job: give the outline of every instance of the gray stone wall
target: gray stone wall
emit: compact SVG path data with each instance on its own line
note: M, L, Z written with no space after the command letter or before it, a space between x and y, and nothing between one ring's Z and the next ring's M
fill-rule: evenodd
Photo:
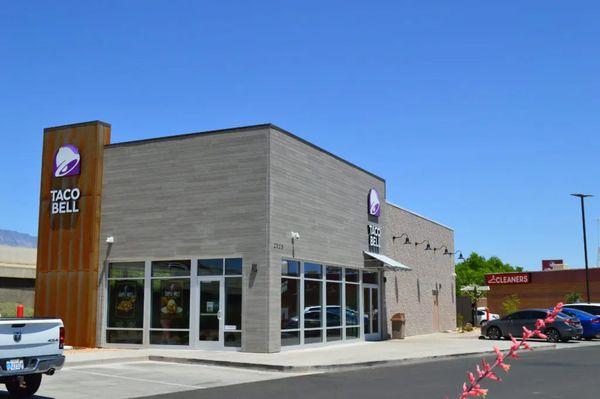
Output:
M269 338L267 303L269 294L267 259L267 213L268 195L267 186L269 129L260 127L209 133L111 145L105 148L101 235L101 265L107 254L106 236L114 236L115 242L110 250L110 260L147 259L187 259L195 257L242 257L244 262L242 349L250 348L254 351L267 351ZM258 264L258 272L251 277L250 272L252 263ZM106 290L102 284L100 289L101 297Z
M387 322L383 331L384 335L391 334L391 316L396 313L404 313L406 317L406 336L436 332L434 325L434 293L437 288L439 301L439 331L456 328L456 314L454 274L454 258L443 254L444 250L434 251L424 251L425 245L416 246L412 244L404 245L404 238L392 242L392 237L407 233L412 243L429 239L432 248L447 245L449 252L454 252L454 234L453 230L388 203L385 205L384 238L387 250L386 254L412 268L412 271L391 272L386 270L384 283L385 307L384 312Z
M270 351L280 350L281 272L281 259L292 258L291 231L297 232L302 236L295 244L295 258L316 261L323 264L340 265L364 268L363 251L368 250L368 232L367 194L370 188L376 188L381 196L382 206L385 201L385 181L343 161L327 153L276 129L272 129L270 145L270 243L270 302L269 306L271 337L269 344ZM380 223L386 211L385 207L380 218ZM282 248L276 244L284 244Z

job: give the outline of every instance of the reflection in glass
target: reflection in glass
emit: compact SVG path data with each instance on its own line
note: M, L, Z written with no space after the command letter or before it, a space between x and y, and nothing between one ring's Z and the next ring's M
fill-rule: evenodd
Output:
M304 283L304 328L317 328L322 326L321 320L322 318L322 286L320 281L316 281L306 280Z
M189 331L150 331L150 344L163 345L189 345Z
M338 267L328 266L326 268L326 279L329 280L337 280L337 281L341 280L342 274L342 268Z
M360 330L359 332L359 327L353 327L351 328L347 328L346 331L346 339L350 339L359 338Z
M301 274L299 274L300 270L300 261L284 260L282 262L282 268L281 272L282 276L293 276L297 277Z
M241 347L241 332L225 332L224 335L224 346L229 347Z
M327 305L326 312L327 327L337 326L341 326L342 322L341 313L342 290L341 289L342 285L340 283L326 282L326 301Z
M198 269L197 274L200 276L209 276L213 275L215 276L219 276L223 275L223 259L199 259L197 263L198 265Z
M372 287L371 292L371 298L372 320L372 332L374 333L378 333L379 331L379 321L378 298L378 289Z
M327 329L327 342L338 341L342 339L342 330L341 328L339 329Z
M143 331L129 330L106 330L106 339L108 343L125 344L143 344Z
M306 278L317 279L321 279L322 277L322 265L318 264L310 263L306 262L305 264L304 262L304 277Z
M174 260L172 261L153 261L151 265L152 265L152 277L168 277L189 276L190 272L191 260Z
M220 308L220 281L200 281L200 309L199 332L199 341L219 341L220 336L219 320L218 316Z
M359 280L359 275L358 270L354 269L346 268L345 271L345 280L348 282L358 282Z
M292 329L299 328L299 285L300 281L295 279L289 279L283 278L281 282L281 329Z
M108 278L144 278L145 274L145 262L110 262L109 267Z
M359 299L359 284L346 284L345 288L346 300L346 325L359 325L360 318Z
M298 331L282 331L281 338L281 346L299 345L300 343L300 336Z
M241 330L242 298L242 277L229 277L225 279L225 325L230 326L235 326L234 330Z
M377 276L378 276L377 272L367 272L363 271L363 283L366 284L377 284Z
M370 312L371 314L370 295L370 288L364 287L363 290L363 302L364 324L364 333L366 334L370 334L371 332L371 317Z
M240 258L232 258L230 259L226 259L225 262L225 275L242 275L242 259Z
M304 332L304 342L305 344L318 343L322 342L322 330L308 330Z

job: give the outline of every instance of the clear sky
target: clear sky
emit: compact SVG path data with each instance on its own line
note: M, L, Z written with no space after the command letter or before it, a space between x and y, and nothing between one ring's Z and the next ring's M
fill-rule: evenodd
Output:
M43 127L99 119L113 124L113 142L181 133L272 122L387 179L390 201L455 228L456 247L467 253L474 251L535 270L543 258L563 258L572 266L583 265L579 202L568 194L579 191L599 195L588 201L590 264L596 265L597 221L600 213L600 1L387 1L142 1L68 1L2 2L0 9L0 164L0 227L37 235L38 202L42 133Z

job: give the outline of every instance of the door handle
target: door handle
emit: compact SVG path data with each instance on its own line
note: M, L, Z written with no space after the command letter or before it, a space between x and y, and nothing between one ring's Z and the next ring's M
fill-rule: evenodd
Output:
M222 312L220 309L217 313L217 319L220 320L222 319Z

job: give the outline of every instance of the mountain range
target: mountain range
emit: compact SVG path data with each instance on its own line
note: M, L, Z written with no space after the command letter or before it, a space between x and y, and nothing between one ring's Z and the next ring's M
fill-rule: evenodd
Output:
M16 232L16 231L0 229L0 245L19 247L36 248L37 246L37 237L32 236L28 234Z

